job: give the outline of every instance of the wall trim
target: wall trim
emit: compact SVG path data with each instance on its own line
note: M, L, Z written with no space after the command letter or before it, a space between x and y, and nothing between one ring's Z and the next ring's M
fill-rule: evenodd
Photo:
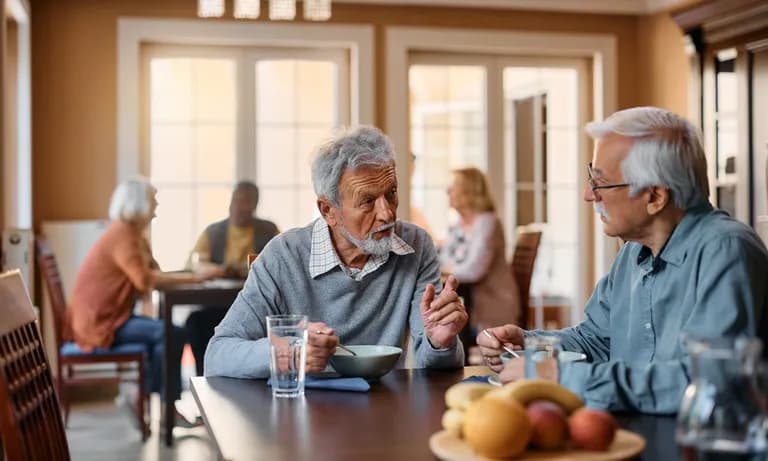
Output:
M373 124L375 115L374 28L369 25L300 24L253 23L234 21L190 20L165 20L141 18L118 18L117 46L117 182L121 181L140 172L140 120L141 44L149 42L160 44L189 45L301 47L314 48L344 48L350 51L350 120L352 124Z

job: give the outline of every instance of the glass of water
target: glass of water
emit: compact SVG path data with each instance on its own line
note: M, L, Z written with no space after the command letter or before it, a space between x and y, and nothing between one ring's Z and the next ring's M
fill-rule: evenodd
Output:
M270 366L272 393L274 397L283 398L301 397L304 393L307 334L308 319L306 315L274 315L267 317L267 331L270 347Z
M560 340L557 336L538 335L534 336L525 336L524 342L525 360L525 377L529 379L535 378L555 381L559 381L559 364Z

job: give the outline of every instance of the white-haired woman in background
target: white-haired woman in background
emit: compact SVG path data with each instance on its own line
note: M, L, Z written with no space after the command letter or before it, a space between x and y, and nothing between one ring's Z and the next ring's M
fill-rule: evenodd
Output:
M88 352L101 348L108 348L127 343L140 343L146 345L149 364L147 389L151 392L162 392L163 321L133 314L134 303L155 286L197 282L218 275L212 271L207 274L166 273L161 271L152 256L145 232L155 214L157 205L155 188L141 177L122 182L113 193L109 209L110 225L89 251L77 275L67 313L67 327L66 336L77 343L81 350ZM183 330L174 327L174 334L170 340L172 344L173 395L162 397L177 400L180 395L180 360L184 344ZM123 402L134 400L123 398Z

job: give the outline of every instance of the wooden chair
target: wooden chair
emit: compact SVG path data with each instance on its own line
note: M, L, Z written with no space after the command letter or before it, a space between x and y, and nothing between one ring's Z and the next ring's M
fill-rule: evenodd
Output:
M19 272L14 271L0 275L0 305L2 312L0 319L0 432L2 443L0 459L4 451L7 461L68 461L70 457L57 394L36 321L35 313Z
M538 250L541 238L541 232L537 231L519 231L512 260L510 264L516 283L517 283L520 297L520 327L527 329L529 325L529 320L528 315L530 296L529 297L531 279Z
M36 237L37 260L42 279L45 284L50 302L56 341L57 365L57 387L64 412L64 423L68 421L69 405L67 394L67 387L102 383L111 384L122 382L137 382L138 394L134 405L142 440L146 440L149 434L149 428L145 416L148 405L148 397L145 391L146 345L138 343L128 343L105 349L97 349L92 352L82 352L76 343L63 340L66 309L66 302L62 283L56 259L46 239L42 237ZM78 369L78 365L115 364L116 370L105 370L102 366L96 370L88 370Z
M247 256L247 267L249 270L254 261L258 258L259 254L257 253L249 253Z

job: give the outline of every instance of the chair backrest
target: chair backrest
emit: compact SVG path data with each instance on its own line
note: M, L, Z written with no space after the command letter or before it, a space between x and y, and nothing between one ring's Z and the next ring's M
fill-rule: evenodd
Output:
M60 349L63 342L63 335L66 311L66 301L62 282L57 262L54 254L47 240L41 236L36 236L35 241L37 263L40 269L42 280L46 288L50 302L53 319L57 354Z
M530 285L536 258L541 238L541 232L537 231L521 231L518 234L514 252L511 264L511 269L518 287L520 298L520 326L527 329L528 325L528 317Z
M0 273L0 304L3 314L0 319L0 431L7 460L69 460L69 452L58 400L50 368L45 355L42 341L35 320L35 313L19 272Z

